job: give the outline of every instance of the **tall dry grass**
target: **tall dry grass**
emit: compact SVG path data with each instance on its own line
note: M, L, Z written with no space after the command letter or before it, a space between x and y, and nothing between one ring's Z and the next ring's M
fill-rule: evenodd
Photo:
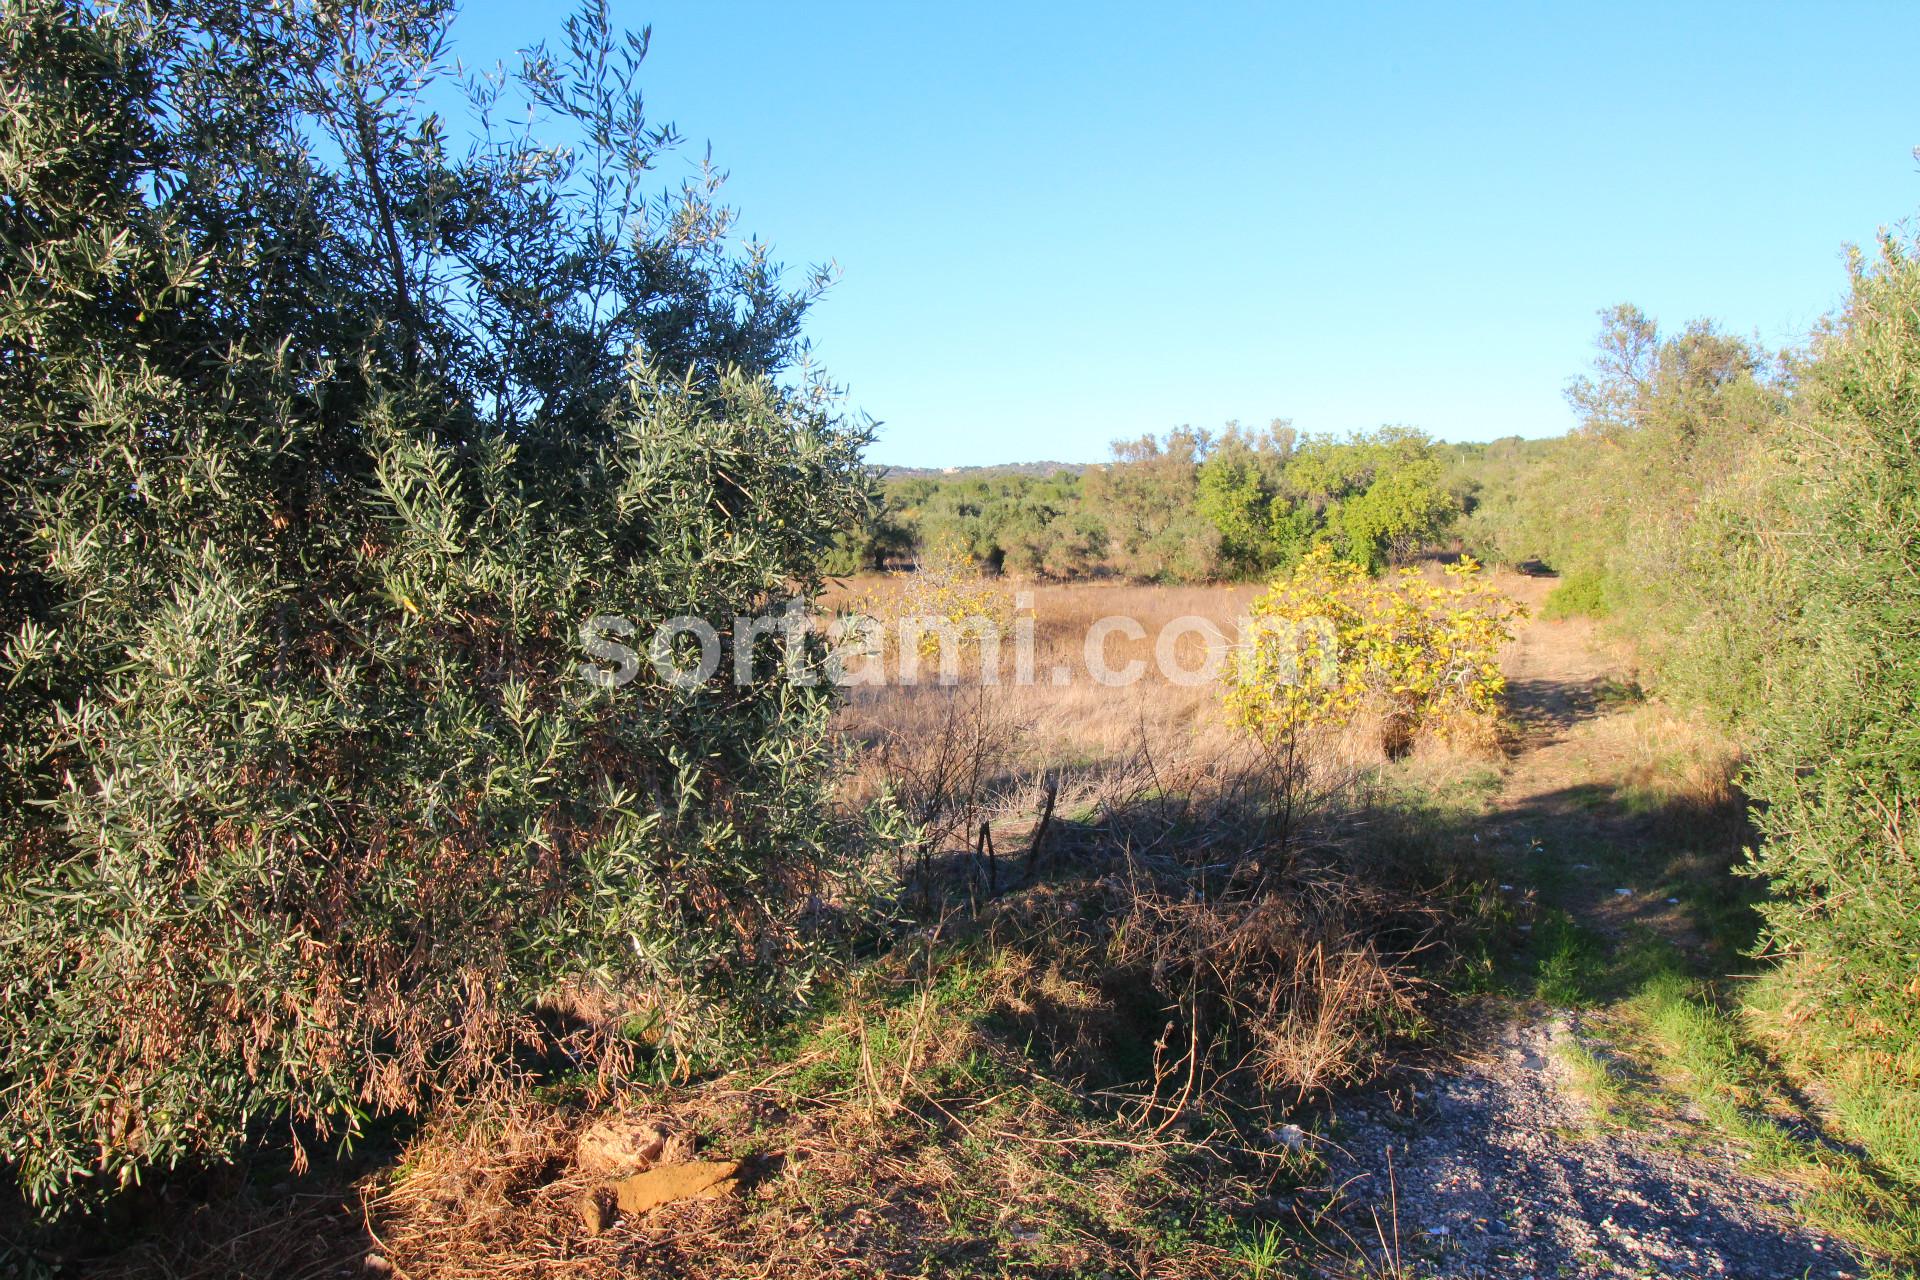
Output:
M976 651L956 683L854 687L841 714L841 728L861 749L853 799L890 791L926 833L921 862L913 870L919 909L980 900L1042 879L1061 892L1035 893L993 916L1002 960L1030 980L1009 1007L1038 1009L1029 1030L1044 1043L1064 1043L1063 1070L1087 1060L1089 1032L1153 1037L1153 1071L1137 1104L1144 1119L1185 1113L1222 1088L1298 1098L1367 1077L1382 1064L1396 1030L1418 1022L1428 973L1462 920L1480 910L1473 870L1442 833L1392 809L1378 784L1382 735L1367 722L1263 743L1237 732L1224 716L1221 684L1171 680L1155 659L1156 637L1176 619L1207 619L1230 644L1257 585L1162 587L1099 583L1031 587L1005 582L1004 594L1030 593L1037 684L981 684ZM1107 667L1146 662L1145 674L1127 686L1102 685L1087 674L1083 639L1099 618L1130 617L1145 637L1111 636ZM1114 986L1148 992L1170 1015L1164 1028L1118 1030ZM1493 743L1421 742L1413 764L1431 775L1466 755L1483 760L1499 748ZM866 578L845 591L879 616L908 594L897 581ZM1174 648L1180 671L1199 668L1208 642L1190 630ZM1047 986L1109 995L1067 1002Z
M955 684L942 685L923 667L918 684L854 685L839 714L839 727L858 752L845 799L858 805L889 790L937 846L977 844L979 823L1020 836L1053 795L1061 812L1112 812L1120 800L1145 790L1203 797L1261 771L1260 750L1229 723L1218 679L1196 684L1169 677L1156 657L1156 642L1170 624L1200 618L1217 630L1218 641L1186 629L1172 646L1176 672L1198 671L1237 639L1247 608L1263 589L1259 584L1160 586L1098 581L1066 584L1028 584L1004 580L987 584L1004 616L1015 616L1015 599L1030 601L1034 683L1016 686L1013 636L1001 639L998 683L982 683L978 648L967 648ZM1379 723L1363 714L1344 726L1301 736L1291 747L1312 791L1322 796L1350 789L1386 763ZM827 609L854 604L885 619L909 601L908 575L868 575L840 583L822 602ZM1491 735L1480 741L1420 739L1411 762L1427 777L1442 777L1497 757L1501 744ZM1133 620L1143 636L1112 632L1104 642L1104 663L1113 671L1143 662L1141 678L1121 686L1102 684L1087 670L1086 637L1096 621L1115 617Z
M1032 600L1035 684L1011 688L1012 640L1002 641L1002 682L996 697L1027 730L1028 754L1068 765L1091 765L1132 754L1145 733L1157 748L1184 745L1197 736L1213 736L1224 729L1216 687L1179 685L1166 678L1154 661L1154 640L1167 624L1188 616L1205 619L1230 636L1258 588L1250 585L1166 587L1100 583L1024 586L1009 582L995 587L1010 612L1016 595L1027 594ZM942 732L949 720L953 692L923 678L919 685L860 686L850 689L841 722L849 733L873 743ZM1091 624L1104 617L1134 618L1147 633L1142 641L1115 633L1106 643L1107 664L1116 671L1137 660L1148 664L1143 679L1124 688L1099 685L1085 669L1084 641ZM855 599L875 607L882 616L904 601L903 574L850 579L824 600L828 609ZM1205 646L1199 635L1186 634L1176 647L1179 660L1191 670L1202 663ZM977 654L960 670L961 686L978 684Z

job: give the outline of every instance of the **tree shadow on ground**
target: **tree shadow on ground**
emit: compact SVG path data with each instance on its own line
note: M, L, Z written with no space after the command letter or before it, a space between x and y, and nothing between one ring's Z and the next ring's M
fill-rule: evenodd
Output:
M117 1194L91 1212L76 1206L51 1222L37 1222L23 1201L12 1200L0 1228L0 1264L10 1276L81 1274L95 1278L165 1277L169 1280L247 1280L373 1274L366 1260L383 1252L366 1224L358 1181L397 1156L400 1139L390 1124L370 1131L350 1154L308 1138L308 1167L295 1172L300 1160L284 1126L251 1142L232 1163L166 1171Z
M1511 680L1507 687L1509 717L1524 736L1540 735L1554 740L1580 723L1597 718L1606 708L1611 682L1601 679L1570 681L1539 678Z

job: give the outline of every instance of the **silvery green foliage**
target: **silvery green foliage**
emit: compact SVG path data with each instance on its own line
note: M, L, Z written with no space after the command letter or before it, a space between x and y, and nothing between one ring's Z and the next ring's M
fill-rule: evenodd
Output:
M1850 303L1816 345L1788 445L1802 479L1781 523L1791 528L1787 659L1768 674L1767 701L1758 715L1746 786L1758 802L1763 842L1753 851L1750 871L1767 879L1774 893L1763 906L1769 947L1791 958L1802 997L1830 1028L1873 1049L1895 1089L1911 1085L1906 1071L1920 1034L1914 1003L1920 987L1920 869L1910 842L1920 798L1920 561L1920 259L1912 241L1888 236L1875 259L1854 255Z
M596 615L732 617L817 588L819 557L872 500L858 456L866 437L810 379L788 377L815 282L789 291L757 246L737 247L710 181L649 199L650 167L673 136L647 124L632 84L644 43L616 37L592 9L569 25L566 49L469 87L479 135L459 143L425 104L462 102L447 64L444 4L17 1L0 12L0 829L6 854L0 892L0 1144L20 1183L40 1201L225 1149L252 1124L283 1116L326 1134L445 1089L485 1088L528 1050L569 1053L601 1072L688 1061L795 1003L820 961L820 935L863 837L837 828L826 804L834 769L825 692L778 681L677 690L651 674L612 690L579 679L581 622ZM563 146L497 126L524 98Z

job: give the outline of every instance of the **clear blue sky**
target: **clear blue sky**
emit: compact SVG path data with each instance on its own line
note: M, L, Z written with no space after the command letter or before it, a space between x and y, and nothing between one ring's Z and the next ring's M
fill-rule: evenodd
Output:
M1842 247L1920 211L1920 7L1911 3L1484 5L767 3L615 0L616 21L655 31L645 84L652 116L677 123L690 145L663 173L676 180L709 141L743 223L791 264L836 260L844 274L809 324L822 363L884 427L871 457L898 466L1103 457L1110 439L1173 427L1290 417L1301 430L1340 431L1406 422L1452 440L1561 433L1572 424L1560 388L1586 365L1598 307L1633 300L1671 327L1700 315L1777 344L1798 339L1845 294ZM561 14L537 4L471 0L456 29L458 53L484 63L558 30Z

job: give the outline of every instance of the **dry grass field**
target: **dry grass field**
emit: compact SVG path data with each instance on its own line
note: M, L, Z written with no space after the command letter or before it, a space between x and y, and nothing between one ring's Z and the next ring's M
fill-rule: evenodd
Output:
M1016 682L1011 639L1002 645L999 683L981 683L979 652L967 652L958 683L943 686L937 679L850 688L841 716L842 728L862 749L851 798L863 801L889 785L925 809L949 799L968 811L983 810L995 823L1034 816L1048 780L1058 783L1062 808L1083 807L1146 769L1184 769L1197 759L1212 760L1228 751L1232 736L1222 715L1218 683L1175 683L1155 660L1155 638L1179 619L1203 619L1229 637L1256 589L1248 586L1160 587L1100 583L1034 586L992 583L982 589L1011 615L1017 598L1031 601L1034 681ZM1101 618L1127 618L1139 624L1145 638L1118 631L1107 638L1103 657L1110 671L1145 663L1140 679L1123 685L1103 684L1087 670L1085 642L1089 629ZM883 616L902 606L903 583L899 578L853 579L826 601L857 599ZM1206 639L1188 630L1174 646L1182 669L1195 670L1205 661Z
M850 687L839 722L861 751L848 798L863 802L889 786L917 818L934 822L941 837L983 820L1019 831L1036 820L1048 789L1057 785L1061 810L1090 810L1146 788L1204 795L1271 766L1224 714L1219 670L1261 585L1162 586L1100 581L1054 584L988 580L977 587L982 605L1006 618L1031 617L1034 681L1015 684L1011 638L1001 645L999 684L981 683L977 650L967 650L957 683L945 686L923 669L920 681ZM1338 732L1313 735L1296 762L1319 793L1350 789L1385 765L1376 725L1363 715ZM1423 740L1396 772L1441 785L1487 767L1498 747ZM859 607L885 619L910 605L910 574L844 579L823 601L823 609ZM1087 635L1102 619L1123 619L1134 626L1111 627L1100 648L1107 671L1121 671L1139 663L1139 679L1105 684L1088 671ZM1541 595L1538 584L1515 573L1496 574L1500 589L1521 597ZM1210 678L1200 679L1211 650L1217 668ZM1170 665L1156 651L1164 634ZM950 824L941 822L936 809L952 810Z

